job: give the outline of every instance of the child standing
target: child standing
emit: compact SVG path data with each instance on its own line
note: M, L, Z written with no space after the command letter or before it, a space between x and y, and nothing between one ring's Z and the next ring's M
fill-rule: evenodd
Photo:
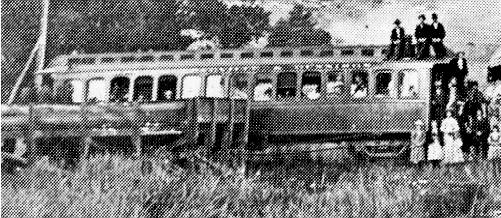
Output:
M425 160L425 153L424 146L423 148L426 138L426 137L425 133L423 129L424 123L420 120L419 120L415 122L416 129L411 133L411 150L410 161L415 164L419 164L423 161Z
M501 133L499 129L499 126L495 125L493 128L493 129L488 138L489 149L488 150L488 159L490 160L497 159L501 159Z
M434 134L432 135L433 141L428 147L428 159L432 164L434 168L439 166L440 162L443 158L443 153L439 138L437 134Z

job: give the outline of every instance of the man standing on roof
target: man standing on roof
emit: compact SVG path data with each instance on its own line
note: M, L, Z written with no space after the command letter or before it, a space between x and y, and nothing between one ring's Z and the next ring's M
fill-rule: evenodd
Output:
M399 19L396 19L394 23L395 26L391 34L391 39L390 50L388 55L388 59L394 58L398 60L402 58L404 53L405 41L405 33L404 29L400 26L401 23Z
M426 59L429 55L429 47L430 27L424 22L426 18L424 14L420 14L418 18L420 22L416 27L415 32L415 36L417 43L417 55L416 55L418 59Z
M432 16L433 22L431 25L430 36L431 44L436 55L436 58L440 59L441 58L445 57L446 53L446 50L443 44L443 38L444 40L446 34L445 31L444 26L439 22L438 21L438 17L436 13L433 13Z

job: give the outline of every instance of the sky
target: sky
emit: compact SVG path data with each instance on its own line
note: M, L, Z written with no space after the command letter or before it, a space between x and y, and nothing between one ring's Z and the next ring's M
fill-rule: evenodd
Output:
M318 27L325 29L335 37L343 39L346 44L387 44L389 40L389 34L396 18L400 19L407 33L413 33L419 14L426 14L428 22L431 22L431 13L438 13L439 21L443 23L447 32L445 43L449 45L456 45L465 44L469 42L501 44L501 0L373 0L256 0L257 4L272 12L271 19L271 25L281 18L286 18L296 1L315 8L315 15L318 21Z

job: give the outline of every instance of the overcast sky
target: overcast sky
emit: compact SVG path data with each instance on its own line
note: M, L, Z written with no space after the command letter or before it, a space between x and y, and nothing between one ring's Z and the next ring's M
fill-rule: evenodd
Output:
M414 0L330 0L326 1L316 0L258 0L258 4L273 12L271 22L275 22L282 17L286 17L296 1L316 8L316 14L320 27L328 31L335 37L343 38L347 44L384 44L388 43L393 21L398 18L402 21L402 25L408 33L413 33L417 20L417 15L424 13L427 17L427 21L431 22L431 14L435 12L439 15L439 19L445 26L448 35L444 41L448 44L463 44L468 42L493 43L501 44L501 0L430 0L426 1Z

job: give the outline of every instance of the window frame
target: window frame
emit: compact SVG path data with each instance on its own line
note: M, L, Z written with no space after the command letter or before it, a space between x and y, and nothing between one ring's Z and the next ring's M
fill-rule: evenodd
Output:
M154 85L155 79L153 76L149 75L141 75L134 78L134 82L132 88L132 101L134 101L134 102L138 100L139 96L138 95L136 99L136 86L139 79L144 78L148 78L151 80L150 99L146 100L143 100L143 102L151 102L153 101L154 89Z
M220 73L210 73L206 75L205 78L203 89L204 89L203 96L210 98L225 98L229 95L227 95L228 91L226 90L227 86L227 82L224 74ZM207 96L208 90L208 85L209 77L211 77L212 76L220 76L221 78L222 84L223 82L221 89L222 93L221 91L222 96L221 97Z
M409 68L406 68L398 70L397 75L398 80L397 89L397 98L402 99L416 100L421 98L421 80L420 71L417 69ZM417 87L415 87L416 92L416 96L415 97L409 96L403 97L402 95L402 91L401 86L403 86L403 79L402 75L405 75L404 71L413 71L417 76Z
M190 99L200 97L202 97L204 93L203 94L204 84L204 78L202 75L195 73L190 73L183 76L182 75L181 82L181 88L180 99ZM184 97L185 89L184 85L184 81L187 77L191 77L189 76L195 76L200 78L200 86L198 95L193 97Z
M391 82L395 80L395 71L391 69L387 69L383 68L384 69L377 69L373 70L374 79L373 92L374 97L378 99L393 98L398 98L398 90L393 90L397 92L396 95L397 96L392 96L392 91L390 87L390 84ZM379 94L377 93L378 83L378 76L381 74L389 74L390 76L390 83L389 82L387 88L388 90L388 94ZM394 84L394 88L392 89L397 89Z
M256 72L258 73L254 73L253 78L251 94L251 98L253 102L269 102L274 101L276 100L275 95L276 97L276 83L275 76L276 74L272 72ZM270 80L272 87L272 92L270 96L270 99L265 101L257 101L255 98L255 89L258 84L258 79L259 75L264 75L263 79Z
M371 87L371 72L367 69L350 69L348 74L350 79L349 80L349 88L348 86L349 91L348 94L350 99L358 100L362 100L367 99L370 97L372 88ZM355 99L354 94L351 93L351 88L354 83L355 78L355 74L361 74L359 73L364 73L366 76L366 82L365 80L366 88L366 95L363 97L356 98Z
M96 102L109 102L109 97L110 87L108 83L112 81L110 79L109 82L103 77L94 77L90 79L88 79L85 83L84 98L84 102L90 102L89 95L89 86L92 81L96 81L99 80L103 81L104 85L104 89L103 91L105 92L104 99L101 100Z
M128 81L127 87L127 91L125 95L125 96L127 100L122 102L122 101L115 103L121 103L128 102L132 99L130 95L131 95L131 78L127 76L123 75L118 75L113 77L112 76L112 80L111 78L108 83L109 85L108 90L108 94L107 98L108 102L111 102L111 98L110 100L112 89L112 83L115 79L120 78L126 78ZM134 86L132 86L132 89L134 89Z
M246 85L246 86L243 91L247 96L248 97L244 99L253 99L253 89L250 88L254 86L253 85L252 74L245 72L236 72L232 73L228 76L227 95L229 98L233 98L234 91L233 91L236 87L235 83L236 83L235 79L238 75L242 75L245 77Z
M157 77L157 90L155 90L157 93L157 97L155 101L158 102L166 102L174 100L178 99L177 98L178 92L179 80L178 76L177 76L173 74L163 74ZM172 99L160 100L159 99L159 95L160 97L162 93L158 93L160 92L160 83L162 78L165 78L163 77L170 78L168 77L176 79L175 80L175 84L174 91Z
M324 72L325 76L324 77L324 83L323 88L325 95L326 98L345 98L345 96L349 95L349 88L350 88L346 81L347 75L347 71L342 69L329 69ZM344 89L342 93L338 95L337 96L334 92L330 93L328 92L327 85L329 82L329 76L333 74L336 74L336 78L340 74L343 78Z
M63 84L67 82L69 82L71 85L73 89L73 93L71 93L71 104L80 104L87 101L86 100L85 96L86 98L86 86L85 81L79 78L70 78L65 80L64 80ZM81 83L82 87L82 91L80 93L81 101L79 102L75 102L73 98L73 94L75 93L75 89L72 83L74 81L76 81Z
M274 96L277 100L284 101L288 101L296 99L298 96L298 86L297 88L298 80L298 73L294 71L283 71L276 73L275 80L276 78L276 85L274 90L275 94ZM279 76L283 75L287 75L285 74L290 74L294 76L294 86L292 87L284 87L287 88L294 88L295 91L293 96L288 97L284 98L280 98L278 97L279 81Z
M323 75L322 77L323 72L321 70L317 70L316 69L312 70L305 70L301 72L300 89L300 98L306 100L314 101L322 99L324 96L322 85L324 84ZM318 74L318 78L320 78L319 87L318 86L319 91L320 92L318 92L320 96L319 97L315 99L311 99L304 95L303 90L304 84L305 86L304 79L306 74L314 74L312 73Z

